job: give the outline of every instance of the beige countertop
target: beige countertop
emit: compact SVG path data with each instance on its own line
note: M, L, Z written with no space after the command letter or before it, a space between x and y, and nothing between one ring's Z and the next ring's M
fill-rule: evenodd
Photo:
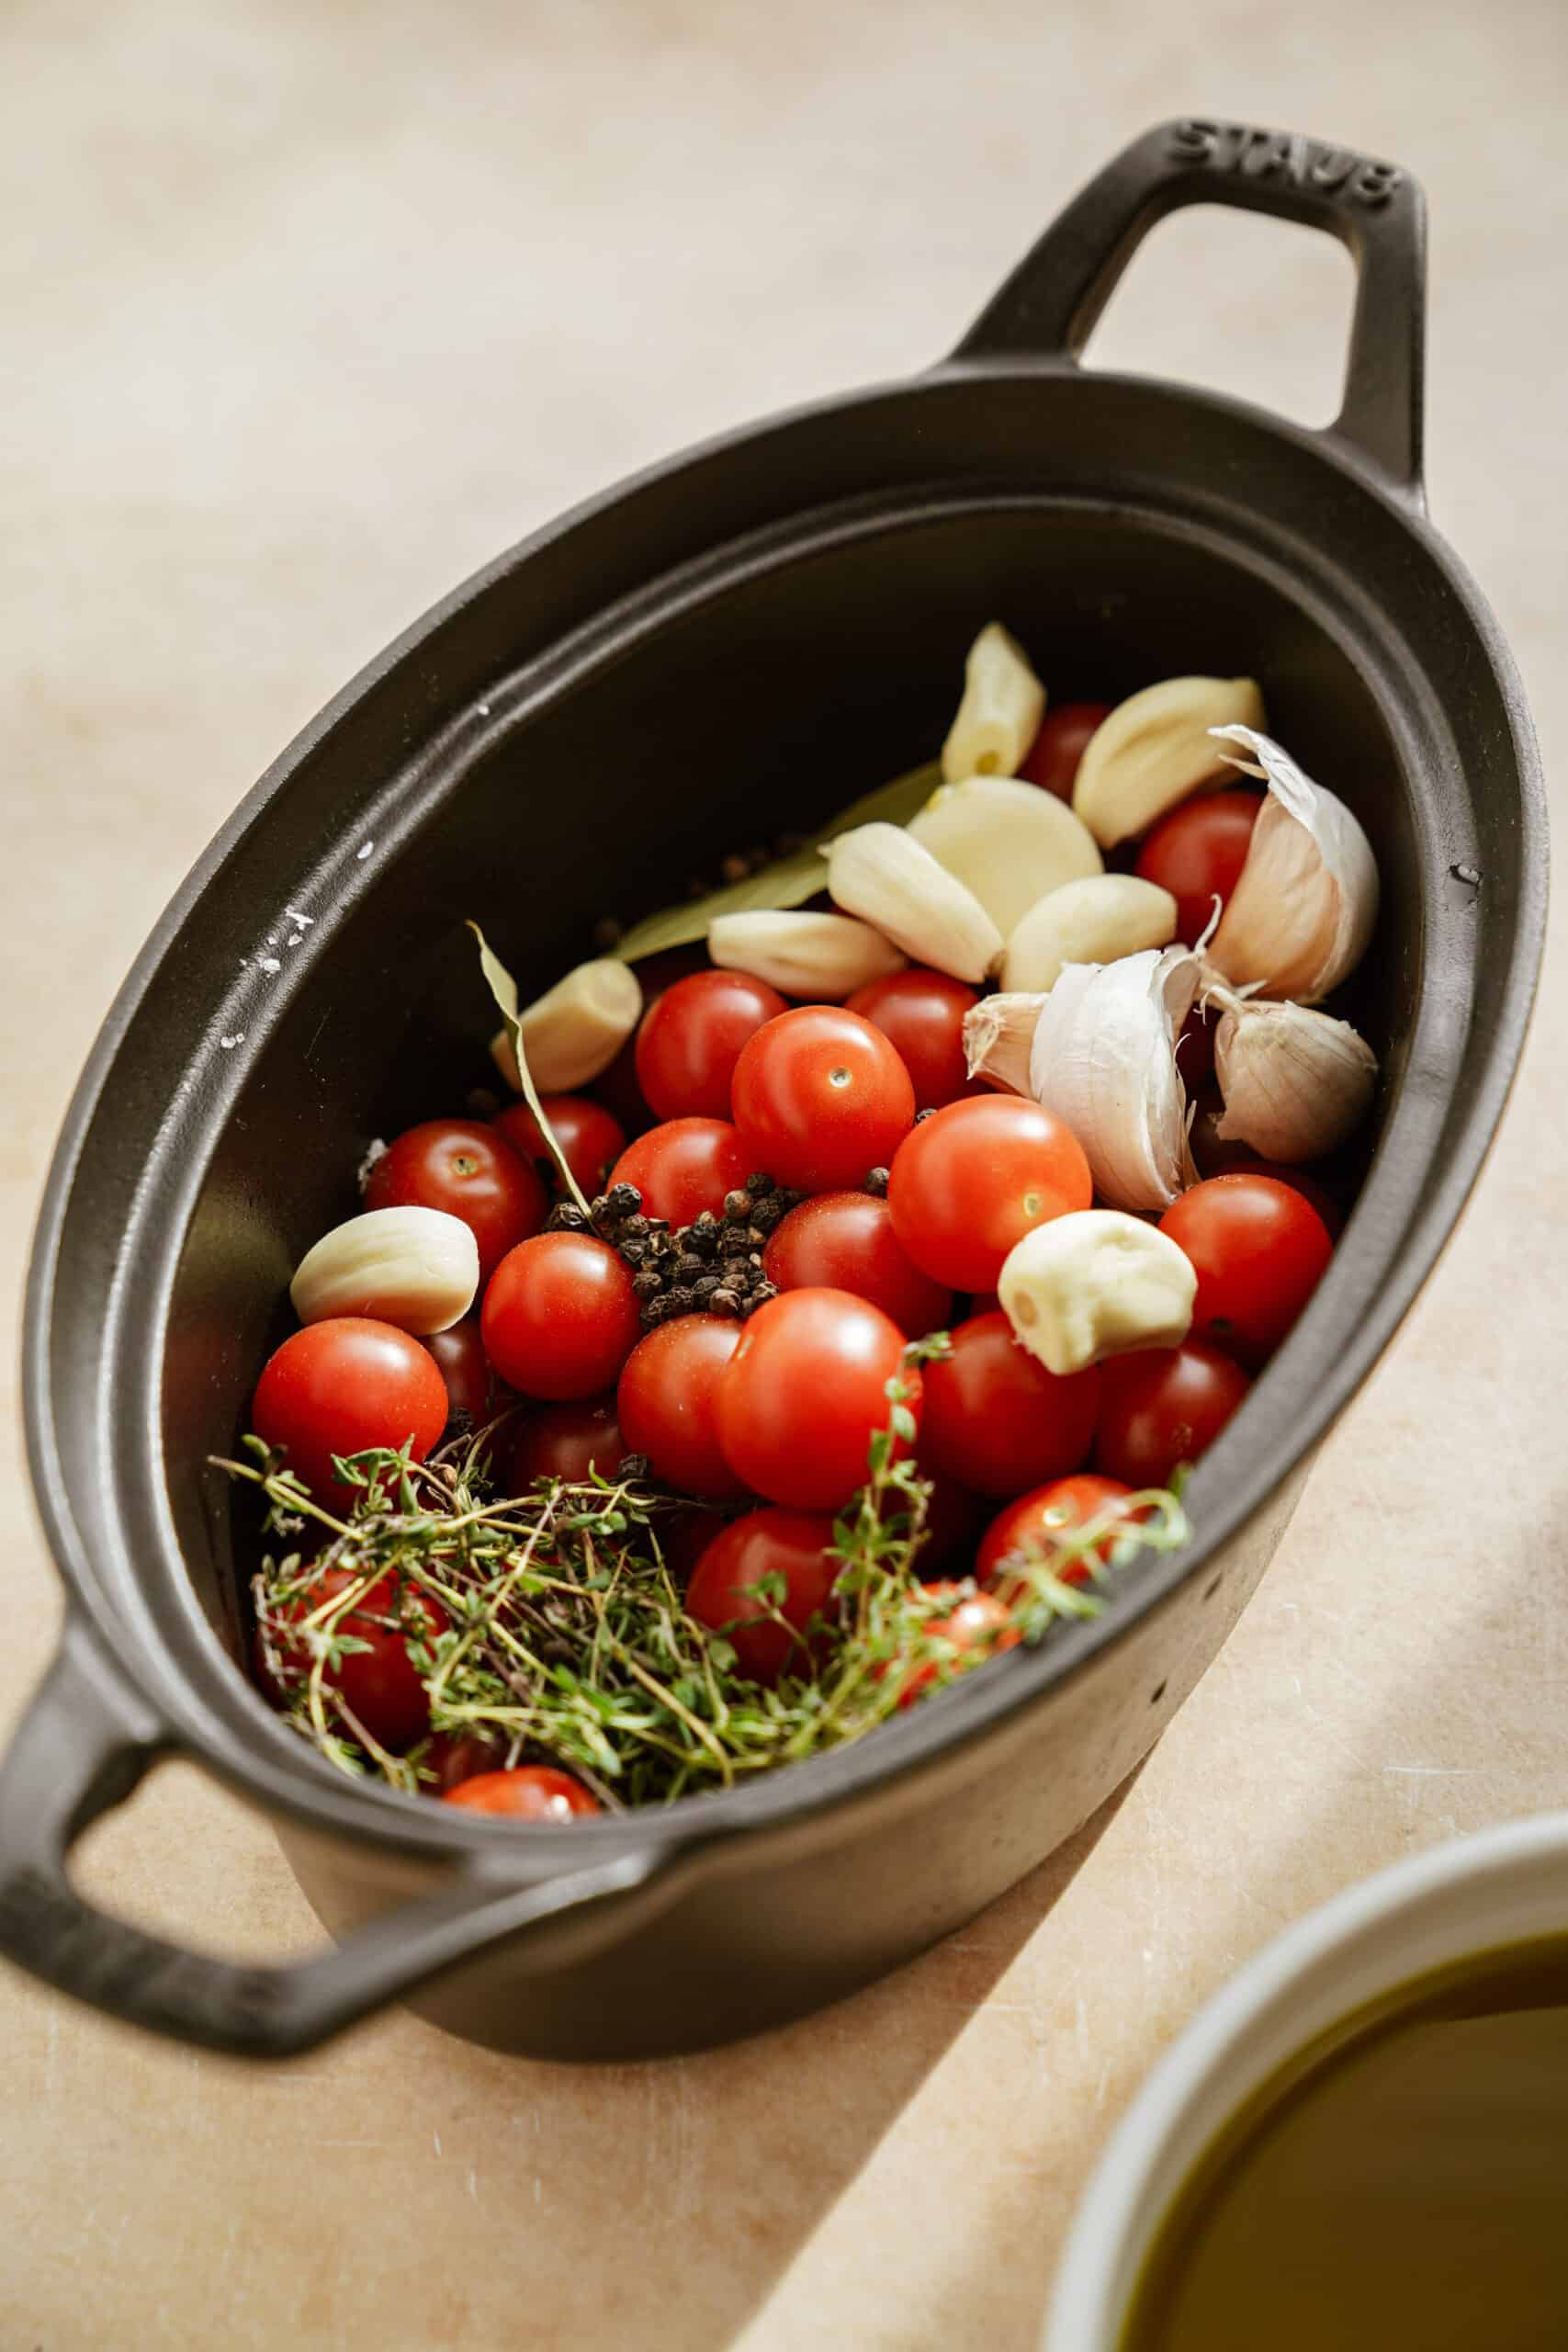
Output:
M463 573L570 501L686 440L784 402L918 366L953 339L1054 208L1122 139L1184 105L1323 132L1413 167L1433 202L1432 509L1493 597L1530 684L1549 760L1568 737L1568 473L1562 448L1568 32L1558 0L1260 8L1245 0L1043 8L1038 0L799 0L788 10L675 0L404 6L13 4L0 19L0 259L7 368L0 383L0 610L5 712L3 1306L13 1327L28 1227L60 1113L113 989L173 886L254 775L359 662ZM1235 1635L1076 1871L1059 1857L959 1936L850 2006L751 2045L656 2068L581 2073L497 2060L396 2014L305 2064L259 2073L134 2038L9 1974L0 1982L0 2346L33 2347L574 2346L689 2352L1031 2346L1068 2214L1107 2132L1153 2058L1206 1993L1281 1925L1366 1870L1447 1836L1568 1798L1563 1199L1568 1087L1562 921L1511 1119L1461 1233L1382 1368L1325 1451L1280 1557ZM1189 217L1157 233L1097 352L1210 377L1322 416L1332 399L1348 275L1327 243L1247 219ZM179 1765L93 1837L84 1872L105 1898L206 1944L260 1956L306 1950L318 1934L264 1822ZM10 1634L0 1656L0 1715L8 1723L48 1656L60 1609L13 1435L0 1493Z

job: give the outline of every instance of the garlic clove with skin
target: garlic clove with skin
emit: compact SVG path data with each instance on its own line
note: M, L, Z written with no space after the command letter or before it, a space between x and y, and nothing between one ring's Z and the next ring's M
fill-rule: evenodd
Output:
M1001 992L985 998L963 1016L963 1035L968 1076L986 1079L1010 1091L1030 1093L1030 1058L1034 1031L1046 997L1041 992L1020 993Z
M1072 806L1103 849L1145 831L1161 816L1214 775L1223 763L1211 740L1213 731L1230 723L1260 729L1266 722L1261 691L1253 679L1186 676L1164 681L1130 696L1113 708L1084 749L1074 786Z
M1376 1083L1379 1064L1371 1049L1350 1024L1294 1002L1246 999L1216 988L1209 996L1224 1006L1214 1037L1215 1076L1225 1107L1213 1131L1220 1139L1243 1142L1269 1160L1290 1165L1321 1159L1347 1140L1368 1113Z
M1359 964L1370 943L1378 910L1380 876L1366 832L1342 799L1307 777L1277 742L1247 726L1228 725L1213 729L1218 741L1244 745L1254 756L1228 763L1266 782L1269 790L1252 832L1246 861L1206 951L1210 965L1236 985L1309 1005L1329 994Z
M1032 1229L1010 1251L998 1276L998 1299L1020 1344L1060 1377L1111 1357L1145 1349L1179 1346L1190 1330L1198 1282L1193 1265L1175 1241L1156 1226L1118 1210L1093 1209L1066 1214Z
M1062 885L1035 903L1010 935L1000 978L1003 989L1011 991L1048 991L1067 963L1106 963L1149 947L1163 948L1175 941L1179 911L1174 896L1156 884L1132 875L1101 873Z
M1201 967L1192 950L1178 947L1145 950L1104 966L1067 965L1046 996L1032 1035L1030 1091L1070 1127L1089 1158L1098 1197L1111 1207L1135 1212L1159 1212L1169 1206L1198 1178L1189 1145L1185 1091L1175 1058L1177 1038L1198 991Z
M974 984L985 979L1002 958L1002 935L976 897L904 827L875 820L840 834L824 846L829 894L840 908L872 926L914 960Z
M1041 898L1073 880L1100 874L1103 862L1092 835L1064 801L1032 785L1010 777L987 775L942 786L910 820L906 830L980 901L1004 939Z
M941 762L943 779L952 783L975 775L1015 775L1038 730L1045 706L1045 692L1014 638L998 623L991 623L979 633L966 656L964 690L957 714L942 747Z

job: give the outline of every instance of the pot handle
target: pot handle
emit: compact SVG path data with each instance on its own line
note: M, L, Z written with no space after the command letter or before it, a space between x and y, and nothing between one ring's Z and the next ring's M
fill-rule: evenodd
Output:
M94 1907L74 1890L64 1865L72 1843L98 1815L127 1799L152 1766L174 1750L164 1728L77 1621L72 1623L0 1768L0 1952L47 1983L118 2018L179 2041L235 2056L271 2059L308 2051L429 1978L542 1923L583 1914L591 1925L585 1949L622 1930L621 1903L660 1871L669 1856L658 1849L527 1885L472 1868L446 1891L410 1902L316 1957L278 1966L239 1964L186 1951Z
M1202 201L1254 210L1325 230L1348 247L1359 272L1343 404L1328 433L1355 449L1405 496L1421 497L1425 315L1425 201L1418 183L1396 166L1315 139L1215 119L1177 119L1149 130L1095 176L1052 224L987 306L953 356L958 360L1011 355L1076 360L1137 247L1156 222L1180 207Z

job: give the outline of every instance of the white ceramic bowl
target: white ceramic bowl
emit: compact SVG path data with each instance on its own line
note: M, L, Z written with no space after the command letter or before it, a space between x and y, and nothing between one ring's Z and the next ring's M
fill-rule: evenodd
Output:
M1542 1936L1568 1932L1568 1813L1557 1813L1450 1842L1353 1886L1277 1939L1211 1999L1151 2074L1116 2132L1087 2190L1066 2250L1043 2339L1043 2352L1117 2352L1134 2288L1173 2198L1206 2148L1246 2100L1304 2044L1357 2009L1414 1978L1461 1959Z

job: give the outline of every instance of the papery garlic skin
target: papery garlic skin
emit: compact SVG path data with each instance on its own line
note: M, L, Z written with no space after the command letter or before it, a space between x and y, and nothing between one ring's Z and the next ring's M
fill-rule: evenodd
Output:
M1200 975L1199 958L1185 947L1143 951L1106 966L1068 965L1047 995L1035 1026L1031 1056L1030 1091L1070 1127L1088 1157L1098 1197L1114 1208L1162 1212L1198 1179L1188 1140L1185 1092L1174 1057L1177 1038L1196 995Z
M1156 884L1131 875L1101 873L1065 884L1036 902L1010 934L1000 976L1001 988L1011 992L1048 991L1068 963L1108 963L1146 948L1167 946L1176 939L1179 910L1174 896Z
M606 1069L637 1025L644 1006L641 987L628 965L610 956L579 965L519 1015L518 1025L534 1085L542 1092L568 1092L592 1082ZM491 1040L491 1053L498 1069L514 1091L522 1091L510 1035L504 1028Z
M1223 763L1211 740L1213 732L1229 724L1261 729L1267 720L1261 691L1255 680L1187 676L1167 680L1132 695L1114 707L1084 748L1074 786L1072 806L1103 849L1141 833L1216 773Z
M1177 1243L1156 1227L1118 1210L1089 1209L1053 1218L1026 1234L1005 1260L998 1281L998 1297L1020 1344L1059 1377L1137 1350L1179 1346L1190 1328L1197 1284L1196 1270Z
M1089 830L1058 797L1010 777L979 776L939 788L905 829L978 899L1004 939L1040 898L1067 883L1103 871L1100 850Z
M1230 762L1242 772L1266 780L1269 791L1253 829L1247 858L1207 950L1209 963L1237 985L1311 1005L1330 993L1359 964L1373 933L1380 897L1377 864L1364 830L1343 800L1305 775L1279 744L1247 726L1229 725L1213 730L1219 741L1245 745L1255 758Z
M904 828L876 820L838 835L823 848L828 863L828 888L837 906L876 929L911 958L974 984L985 979L1001 960L1003 937L976 896Z
M1225 1105L1213 1131L1220 1139L1244 1142L1266 1159L1288 1165L1310 1161L1332 1152L1356 1130L1371 1107L1378 1073L1377 1056L1350 1024L1293 1002L1230 999L1214 1033L1215 1077Z
M1003 993L987 996L964 1014L962 1029L968 1076L985 1078L1007 1090L1024 1094L1030 1093L1030 1058L1035 1027L1045 1001L1043 993Z
M709 926L707 947L714 965L755 977L787 995L816 1001L840 1001L858 989L906 967L907 957L878 931L854 917L820 911L752 910L716 916Z
M1045 707L1045 692L1014 638L999 624L992 623L979 633L966 657L964 691L955 718L942 748L941 762L943 778L950 783L976 775L1015 775L1039 729Z
M299 1264L290 1285L290 1300L302 1325L339 1316L370 1317L421 1338L447 1329L469 1310L479 1287L479 1261L475 1234L465 1221L446 1212L415 1204L367 1211L339 1225L315 1243Z

